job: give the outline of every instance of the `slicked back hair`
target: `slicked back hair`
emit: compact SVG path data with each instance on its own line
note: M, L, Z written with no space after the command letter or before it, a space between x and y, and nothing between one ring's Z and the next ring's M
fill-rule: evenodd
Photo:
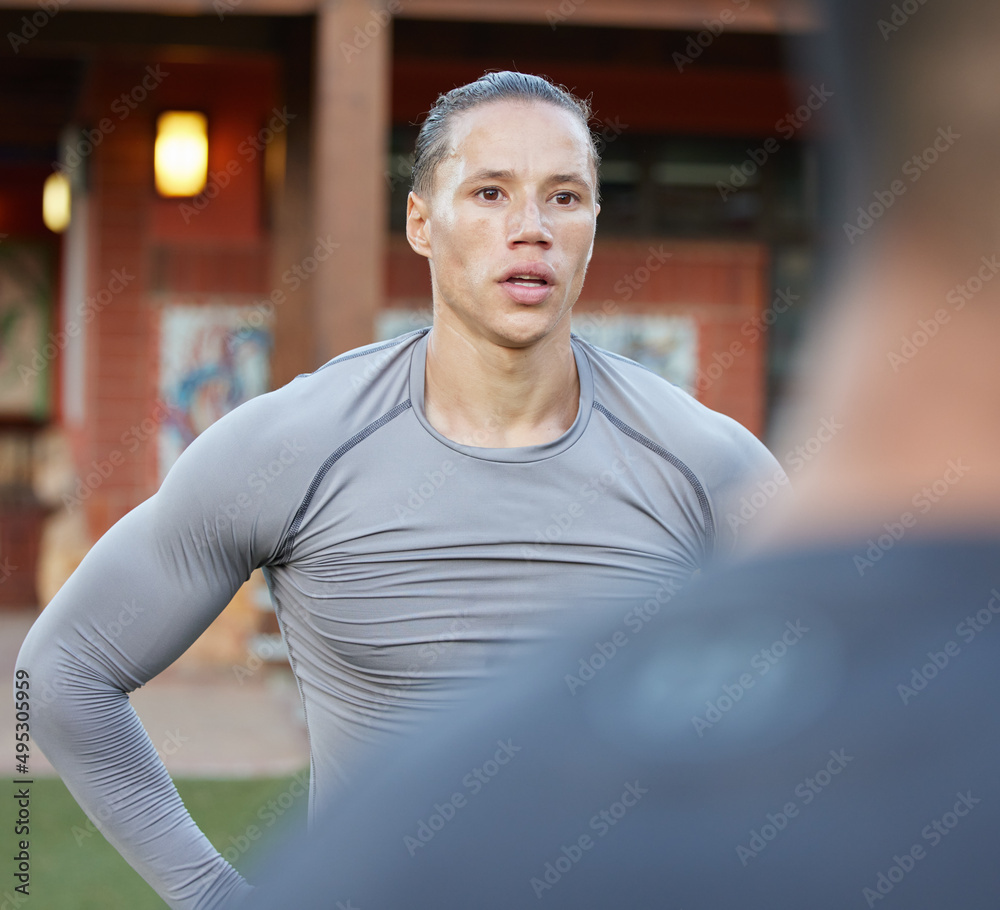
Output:
M542 102L554 105L578 117L589 138L592 158L596 173L600 163L599 151L589 125L592 115L589 101L576 96L563 87L556 85L544 77L512 71L488 72L475 81L440 95L431 108L418 134L412 171L412 190L417 194L426 197L432 189L435 170L448 153L448 138L451 119L456 115L484 104L507 101Z

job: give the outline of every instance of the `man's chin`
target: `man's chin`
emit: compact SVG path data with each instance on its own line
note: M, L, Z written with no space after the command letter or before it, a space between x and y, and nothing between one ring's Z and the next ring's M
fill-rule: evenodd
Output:
M496 345L513 349L524 349L533 347L548 340L552 340L559 332L559 323L553 324L548 321L543 322L534 320L513 320L503 324L489 327L486 337Z
M496 346L512 349L526 349L564 337L568 342L570 315L569 310L558 313L550 306L512 308L495 308L491 312L478 314L466 311L435 310L435 325L447 323L450 327L471 342L478 338Z

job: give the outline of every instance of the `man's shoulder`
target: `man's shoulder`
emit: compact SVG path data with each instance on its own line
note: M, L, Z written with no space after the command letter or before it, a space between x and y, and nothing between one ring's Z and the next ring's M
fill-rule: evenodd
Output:
M408 398L410 361L414 346L429 330L421 329L391 339L372 343L344 352L311 372L301 374L283 386L268 394L271 405L283 409L291 409L305 419L309 418L315 408L320 408L327 419L340 415L358 415L378 411L377 416Z
M290 384L303 381L311 385L335 382L346 391L352 390L361 391L367 388L380 377L402 366L408 367L413 346L427 334L429 327L408 332L391 339L374 342L345 352L331 359L311 373L300 374Z
M731 417L707 407L685 390L639 363L621 355L598 347L574 336L586 351L595 374L595 405L605 409L631 427L656 441L666 438L676 441L690 436L700 444L743 445L751 441L759 443L752 433Z
M231 443L241 448L267 447L276 439L309 439L322 450L346 440L394 410L398 413L409 406L409 368L412 346L427 330L419 330L389 340L366 345L341 354L310 373L301 374L283 386L247 401L218 420L211 433L217 444Z

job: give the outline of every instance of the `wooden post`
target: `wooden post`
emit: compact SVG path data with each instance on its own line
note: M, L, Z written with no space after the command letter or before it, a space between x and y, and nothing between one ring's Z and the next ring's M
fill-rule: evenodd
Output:
M384 293L387 187L384 175L389 128L389 69L391 65L391 8L396 4L365 0L328 0L318 8L316 73L314 222L317 245L333 243L339 245L310 278L319 362L374 340L374 319Z

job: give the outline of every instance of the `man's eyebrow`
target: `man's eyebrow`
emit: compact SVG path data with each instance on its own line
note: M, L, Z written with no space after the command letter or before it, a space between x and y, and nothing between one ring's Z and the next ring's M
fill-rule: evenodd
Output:
M462 183L473 183L484 180L506 180L515 179L515 173L508 169L487 169L483 168L469 175ZM562 174L553 174L544 182L548 185L557 184L571 184L593 191L592 183L579 173L573 172Z
M515 175L513 171L509 170L480 169L467 177L463 182L468 183L483 180L490 180L513 179Z
M551 184L572 184L592 190L592 183L579 173L568 173L566 174L557 174L552 176L547 182Z

